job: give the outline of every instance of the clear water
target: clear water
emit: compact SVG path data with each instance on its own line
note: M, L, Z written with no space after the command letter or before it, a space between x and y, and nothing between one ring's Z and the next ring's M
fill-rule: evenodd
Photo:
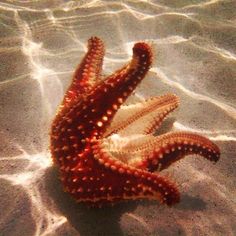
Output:
M1 187L0 198L0 235L8 236L23 235L94 235L236 235L236 161L235 156L236 146L236 0L209 0L133 1L104 1L100 0L82 1L23 1L9 0L0 2L0 183ZM90 209L80 204L76 204L67 194L63 193L50 157L48 146L49 142L48 134L51 121L69 83L73 72L86 50L87 39L92 36L98 36L104 40L106 47L104 74L111 73L129 60L134 42L145 40L151 44L155 55L154 64L147 77L136 91L133 100L137 100L166 93L176 93L181 99L180 109L172 114L172 130L182 130L191 131L207 136L218 144L223 154L216 166L200 157L188 157L177 163L165 173L178 183L182 198L179 204L171 208L150 201L122 203L110 208Z

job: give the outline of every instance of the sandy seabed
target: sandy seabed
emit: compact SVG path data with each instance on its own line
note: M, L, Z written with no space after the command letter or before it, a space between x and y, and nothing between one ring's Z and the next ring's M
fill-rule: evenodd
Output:
M236 79L236 0L211 0L133 1L104 1L100 0L80 1L26 1L6 0L0 2L0 162L0 236L52 235L111 236L125 235L129 236L215 235L236 235ZM138 100L167 93L176 93L180 98L180 106L166 122L164 129L192 131L207 136L219 146L222 152L221 159L215 165L200 157L189 156L172 166L165 174L178 183L182 202L170 208L155 201L129 202L99 209L88 209L85 205L76 203L62 189L56 169L52 164L48 147L50 124L66 89L76 66L80 61L86 50L87 39L92 36L98 36L104 40L106 47L106 53L104 65L104 74L110 74L130 59L133 44L138 41L145 41L151 44L155 55L153 66L147 77L137 89L133 100Z

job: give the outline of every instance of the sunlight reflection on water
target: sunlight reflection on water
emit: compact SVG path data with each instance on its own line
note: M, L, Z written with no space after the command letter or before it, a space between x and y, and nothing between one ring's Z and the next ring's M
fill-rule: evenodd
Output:
M0 230L5 235L171 235L236 235L235 173L236 115L236 69L236 60L235 15L232 11L235 5L235 1L172 1L168 5L163 1L124 1L105 1L100 0L88 1L5 1L0 2L1 35L0 98L1 115L0 136L2 140L0 162L3 167L0 174L3 192L0 196L2 209L7 201L11 203L1 211ZM130 59L132 44L143 39L152 45L155 55L153 68L131 101L171 92L180 96L181 102L178 114L174 113L173 130L186 130L205 135L218 143L222 151L222 159L214 166L199 158L182 161L165 173L179 183L183 201L175 207L168 208L155 202L116 206L112 209L94 210L81 208L60 191L61 187L54 172L48 148L49 140L48 134L51 121L67 87L74 69L86 50L86 40L95 34L105 40L106 50L104 72L109 74ZM24 220L24 214L30 217Z

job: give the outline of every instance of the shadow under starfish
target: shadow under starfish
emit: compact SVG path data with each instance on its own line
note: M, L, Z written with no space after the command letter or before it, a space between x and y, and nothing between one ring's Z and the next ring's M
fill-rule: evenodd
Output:
M61 179L65 191L69 192L78 202L86 202L96 206L106 203L113 203L121 200L142 199L158 199L169 206L179 202L179 192L175 184L155 171L160 171L166 168L176 161L190 154L198 154L211 161L218 161L220 154L219 148L207 138L195 134L184 132L176 132L155 136L154 133L159 127L166 116L177 107L179 102L177 96L171 94L150 98L143 102L130 105L122 105L146 75L152 63L152 51L149 45L143 42L136 43L133 48L133 58L128 64L105 79L101 79L101 73L104 54L104 45L98 37L92 37L88 43L88 51L75 72L72 83L66 93L63 101L52 124L51 133L51 151L54 162L59 167Z

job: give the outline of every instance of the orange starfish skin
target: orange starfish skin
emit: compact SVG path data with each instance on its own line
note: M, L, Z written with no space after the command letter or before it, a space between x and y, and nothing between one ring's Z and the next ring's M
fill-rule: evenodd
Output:
M77 98L83 93L88 92L88 90L92 88L95 83L100 79L103 60L104 54L104 47L103 43L100 39L96 38L97 39L91 38L88 42L88 51L87 53L80 64L80 65L75 71L72 83L67 92L64 98L63 104L65 105L68 103L69 105L71 101Z
M156 173L151 173L156 170L161 170L188 154L199 154L210 160L217 161L220 155L218 147L206 138L198 135L183 132L166 134L156 137L151 134L160 126L166 115L178 106L178 98L171 94L149 99L144 102L128 106L122 105L128 97L145 76L152 62L152 52L150 46L144 42L136 43L133 48L133 56L131 62L104 80L100 76L104 53L104 47L102 42L98 37L93 37L89 40L88 51L75 73L71 85L65 95L64 99L52 124L51 135L51 151L54 162L59 166L61 178L65 191L69 192L78 201L99 204L131 199L158 199L169 206L179 202L179 193L174 183Z

